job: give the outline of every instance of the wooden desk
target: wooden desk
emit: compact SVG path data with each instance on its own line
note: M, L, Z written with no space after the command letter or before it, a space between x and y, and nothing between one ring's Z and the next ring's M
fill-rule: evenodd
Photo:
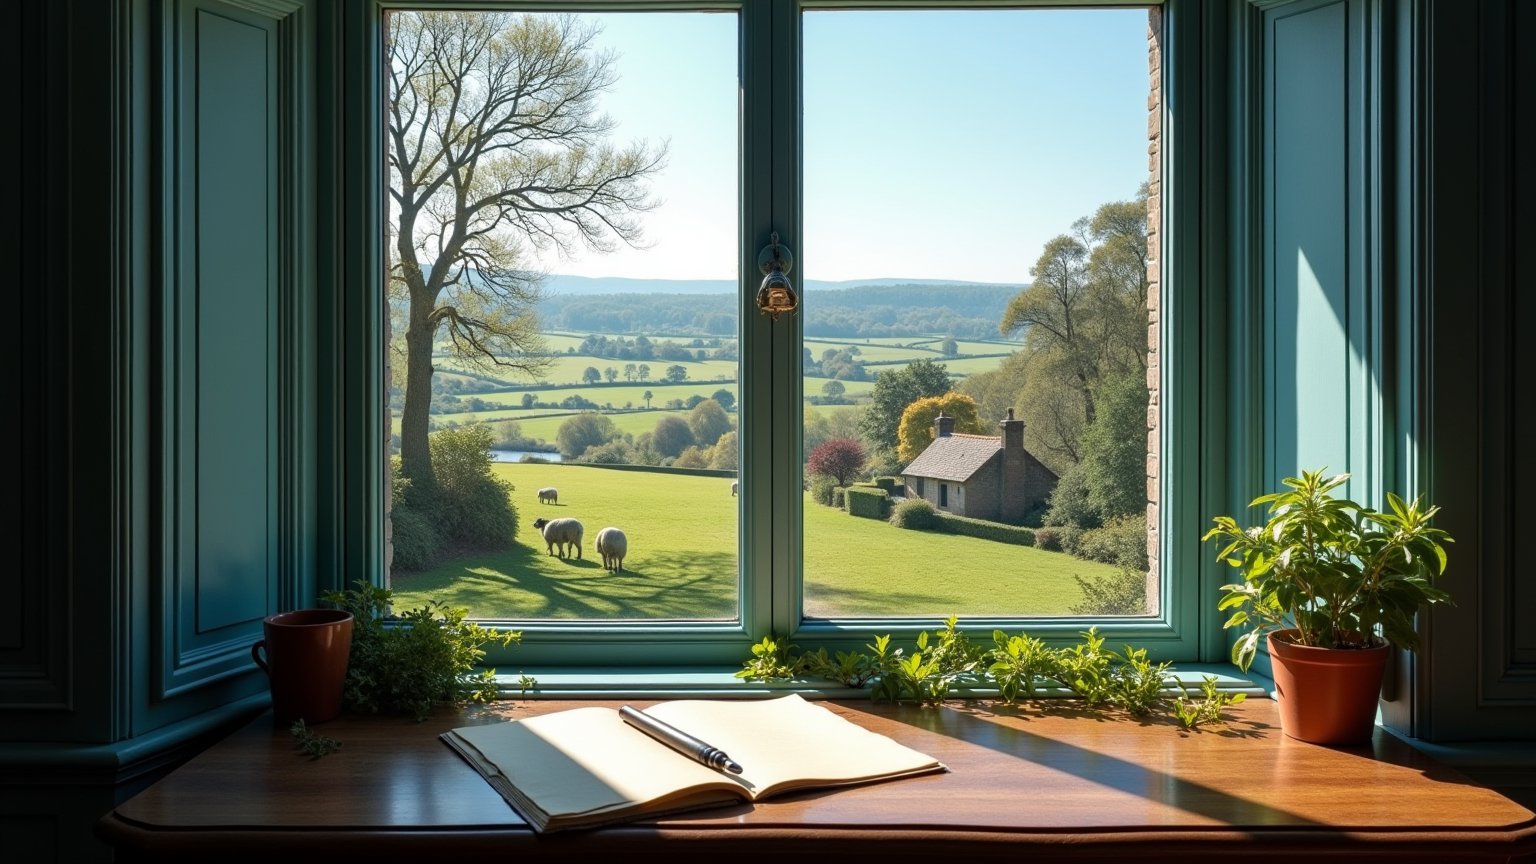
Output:
M635 861L784 862L796 854L847 861L1008 859L1012 861L1225 859L1307 861L1370 856L1396 861L1505 860L1536 851L1536 814L1438 764L1382 731L1370 747L1332 750L1283 737L1273 704L1261 698L1239 707L1226 727L1186 734L1170 721L1142 722L1077 713L1066 703L1010 708L987 702L949 704L939 709L851 702L828 703L834 711L941 759L950 772L580 832L536 836L481 777L435 736L446 728L604 702L514 702L440 716L422 724L383 718L341 718L316 729L343 742L343 750L313 762L297 754L291 736L263 716L103 817L97 831L125 859L314 861L326 856L374 860L451 860L481 853L512 862L567 860L590 853L619 853Z

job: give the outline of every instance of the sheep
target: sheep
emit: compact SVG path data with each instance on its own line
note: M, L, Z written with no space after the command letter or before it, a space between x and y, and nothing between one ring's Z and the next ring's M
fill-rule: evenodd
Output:
M602 558L604 569L611 569L615 572L623 571L623 560L627 552L627 537L619 528L609 526L600 530L595 539L595 548Z
M739 481L732 481L731 486L731 494L733 497L738 495L739 487Z
M539 503L557 504L558 500L558 493L556 488L552 487L545 487L538 490L537 494Z
M558 545L560 558L569 556L568 546L573 546L578 559L582 558L582 541L584 530L582 523L573 518L559 518L552 520L540 518L533 521L533 526L540 531L547 544L550 555L555 555Z

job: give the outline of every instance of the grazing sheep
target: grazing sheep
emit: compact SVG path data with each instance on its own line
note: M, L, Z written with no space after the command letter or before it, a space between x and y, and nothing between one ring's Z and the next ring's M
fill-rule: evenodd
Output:
M557 545L560 557L568 557L569 553L568 546L575 548L575 557L582 559L582 541L584 530L581 522L572 518L559 518L552 520L540 518L533 521L533 526L540 531L547 544L550 555L555 555Z
M611 569L615 572L623 571L623 560L627 552L627 537L620 529L613 527L605 527L598 532L595 539L595 548L602 558L604 569Z
M558 499L558 493L555 487L546 487L538 490L538 500L540 504L545 503L556 504Z
M739 486L739 481L732 481L731 486L731 496L738 496Z

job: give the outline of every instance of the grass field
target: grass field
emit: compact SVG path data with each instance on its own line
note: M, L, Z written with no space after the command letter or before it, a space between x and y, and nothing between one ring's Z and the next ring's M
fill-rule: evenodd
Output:
M466 557L420 573L394 575L397 603L407 608L434 596L482 618L627 619L664 618L702 619L734 617L737 562L737 499L729 495L729 478L606 470L596 467L498 463L493 470L514 483L520 523L516 547L504 553ZM937 619L947 615L1062 615L1081 598L1072 574L1090 578L1113 574L1113 568L1055 553L972 538L897 529L881 521L863 519L807 502L805 508L806 614L815 617L910 615ZM551 558L531 524L540 515L577 517L587 527L583 560ZM623 573L605 573L591 545L597 531L608 524L624 528L630 551ZM547 485L560 489L560 505L538 505L536 490Z

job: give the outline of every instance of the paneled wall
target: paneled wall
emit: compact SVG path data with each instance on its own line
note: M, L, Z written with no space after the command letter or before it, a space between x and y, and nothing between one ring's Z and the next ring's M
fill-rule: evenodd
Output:
M1257 15L1262 40L1261 93L1263 184L1261 195L1263 359L1263 492L1278 488L1281 480L1308 468L1351 473L1350 494L1372 495L1367 481L1379 474L1370 457L1371 419L1379 394L1365 371L1380 357L1373 335L1377 307L1369 260L1379 244L1367 219L1365 14L1363 0L1312 0L1268 6Z
M0 631L0 846L29 860L106 860L89 827L96 816L224 728L263 708L267 685L248 654L266 615L313 601L315 520L314 291L314 14L301 0L170 0L161 3L68 0L3 4L0 33L21 120L2 130L16 191L3 204L19 229L2 240L17 271L7 299L6 392L22 403L6 433L18 460L9 509L19 513Z
M1414 228L1420 241L1411 256L1423 312L1417 319L1424 409L1415 430L1422 444L1416 455L1426 475L1425 489L1444 509L1441 523L1457 537L1448 584L1457 602L1428 616L1426 652L1414 678L1422 693L1410 718L1417 735L1433 740L1532 736L1536 720L1536 578L1524 542L1530 535L1536 474L1531 397L1536 364L1529 342L1536 319L1530 274L1536 230L1529 208L1536 190L1530 155L1536 151L1536 71L1529 46L1536 40L1536 12L1531 3L1495 0L1469 4L1436 0L1412 35L1424 59L1413 108L1418 112L1413 141L1420 183Z

